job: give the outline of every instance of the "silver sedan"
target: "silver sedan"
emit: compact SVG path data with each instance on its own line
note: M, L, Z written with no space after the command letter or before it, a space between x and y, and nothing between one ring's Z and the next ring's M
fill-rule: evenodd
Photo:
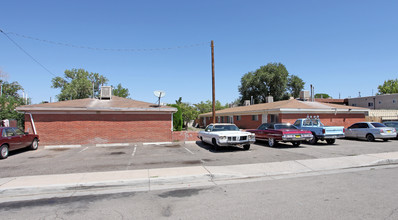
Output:
M352 138L365 139L369 141L373 141L376 139L382 139L383 141L387 141L396 137L397 136L396 129L391 127L387 127L383 124L376 122L360 122L352 125L346 129L345 134L346 138Z

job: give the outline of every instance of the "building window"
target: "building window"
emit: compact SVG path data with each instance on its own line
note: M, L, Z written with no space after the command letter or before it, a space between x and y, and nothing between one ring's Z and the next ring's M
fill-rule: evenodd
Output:
M221 118L221 123L224 123L224 117L223 116L219 117Z
M371 102L369 102L368 105L368 107L373 107L373 103Z
M352 104L352 106L358 106L356 104Z
M379 105L380 104L383 102L379 101Z
M254 121L258 121L258 115L252 115L252 120Z
M270 122L273 123L277 123L278 121L278 115L272 114L270 116Z
M239 115L240 116L236 116L236 120L239 121L241 120L241 116Z

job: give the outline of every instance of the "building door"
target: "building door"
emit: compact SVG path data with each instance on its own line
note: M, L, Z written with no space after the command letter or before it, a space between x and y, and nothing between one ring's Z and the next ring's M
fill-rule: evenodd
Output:
M278 115L276 114L271 114L270 117L270 123L278 123Z
M266 123L269 121L267 119L268 115L269 114L262 114L262 123Z

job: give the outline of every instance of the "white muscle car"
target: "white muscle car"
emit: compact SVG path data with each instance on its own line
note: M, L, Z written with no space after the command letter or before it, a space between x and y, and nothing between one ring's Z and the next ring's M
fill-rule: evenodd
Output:
M243 146L243 150L250 150L250 144L255 143L255 134L249 132L245 132L241 131L235 124L218 123L214 124L211 124L206 127L204 131L200 131L198 134L198 138L203 142L208 143L213 145L216 151L220 146Z

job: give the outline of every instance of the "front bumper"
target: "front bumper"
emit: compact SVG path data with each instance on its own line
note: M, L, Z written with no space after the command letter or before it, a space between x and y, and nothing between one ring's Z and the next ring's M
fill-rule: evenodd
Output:
M238 145L242 145L253 144L255 141L255 137L251 138L248 136L228 136L226 137L218 140L217 143L220 146L225 146Z

